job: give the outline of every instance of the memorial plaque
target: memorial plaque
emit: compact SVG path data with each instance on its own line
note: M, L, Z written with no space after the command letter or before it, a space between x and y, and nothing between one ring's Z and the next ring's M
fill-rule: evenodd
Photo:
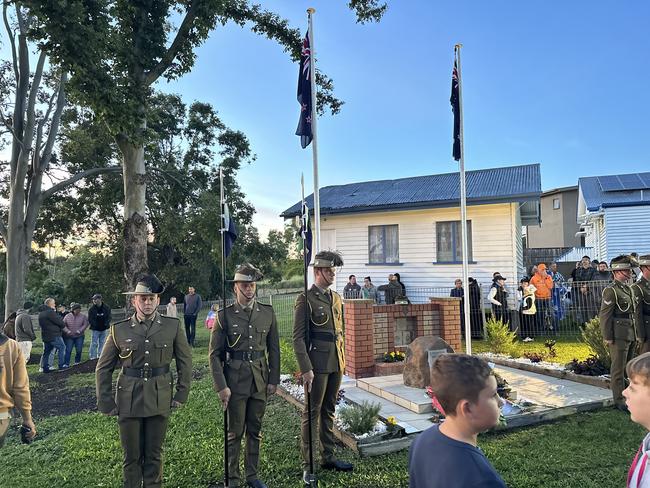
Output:
M428 355L428 363L430 369L434 361L439 355L444 354L448 352L446 349L439 349L435 350L429 350L427 351Z

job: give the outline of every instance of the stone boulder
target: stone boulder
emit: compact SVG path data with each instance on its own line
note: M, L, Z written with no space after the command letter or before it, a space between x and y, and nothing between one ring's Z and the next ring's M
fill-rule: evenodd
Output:
M430 385L430 374L429 351L434 351L445 350L450 353L454 353L454 351L448 343L438 336L424 336L416 338L407 348L403 375L403 383L407 386L417 388L424 388Z

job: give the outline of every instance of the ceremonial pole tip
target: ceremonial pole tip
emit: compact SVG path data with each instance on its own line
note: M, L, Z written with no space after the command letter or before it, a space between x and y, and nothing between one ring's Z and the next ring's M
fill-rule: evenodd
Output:
M458 43L453 47L457 48L461 48L464 46L460 43Z
M307 10L307 13L310 14L310 15L315 13L316 12L315 8L311 7L310 6Z

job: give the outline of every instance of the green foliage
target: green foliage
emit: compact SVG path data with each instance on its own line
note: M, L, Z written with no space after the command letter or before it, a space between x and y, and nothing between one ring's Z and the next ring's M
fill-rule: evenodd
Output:
M594 355L592 355L582 362L577 359L574 359L566 365L567 369L577 374L591 376L601 376L609 373L609 368L604 365L601 360Z
M582 341L588 346L591 351L608 371L611 366L611 358L608 346L605 344L600 327L600 322L599 317L595 317L584 325L581 332Z
M292 342L287 339L281 338L280 341L280 370L282 374L293 374L299 370L299 366L297 361L295 355Z
M539 340L525 343L518 342L514 344L514 350L510 354L514 357L519 357L523 355L535 353L543 356L546 361L558 363L563 365L575 358L582 360L586 359L590 353L589 347L577 338L571 336L567 337L557 337L557 356L553 358L546 357L547 350L544 345L543 341ZM474 353L479 353L492 352L486 341L482 340L474 340L472 343L472 349Z
M340 408L338 414L341 421L347 431L353 434L361 435L371 431L374 427L377 421L379 412L381 409L381 404L364 401L359 405L350 405Z
M492 318L487 320L485 328L486 332L486 337L485 341L488 346L490 352L497 354L505 354L512 355L516 350L517 333L509 330L508 324L504 324L501 320L496 320Z

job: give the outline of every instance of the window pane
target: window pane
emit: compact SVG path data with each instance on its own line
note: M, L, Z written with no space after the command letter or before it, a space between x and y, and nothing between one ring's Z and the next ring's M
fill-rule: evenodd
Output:
M384 262L384 256L383 230L381 226L369 226L368 229L369 235L369 263L379 263Z
M437 261L442 262L448 262L453 260L452 240L452 222L439 222L436 224L437 250Z
M391 225L389 226L385 226L385 236L386 240L385 245L385 263L395 263L399 262L399 246L398 225Z

